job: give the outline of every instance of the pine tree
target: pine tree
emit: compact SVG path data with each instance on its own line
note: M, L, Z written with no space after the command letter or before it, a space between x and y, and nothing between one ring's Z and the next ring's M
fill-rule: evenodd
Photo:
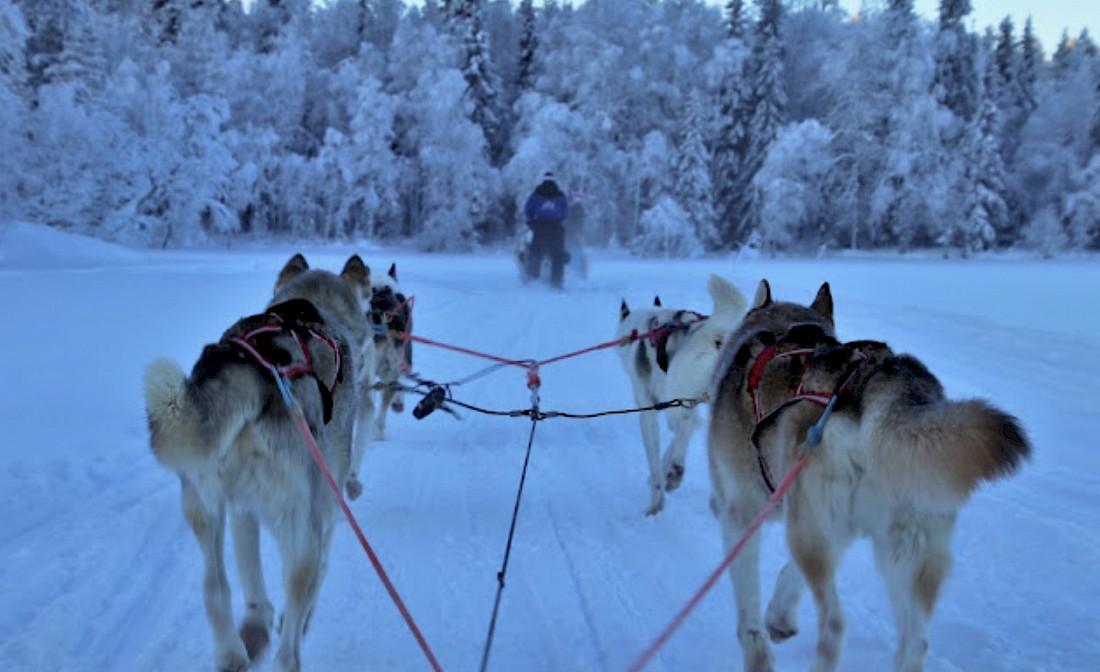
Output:
M1000 24L993 54L991 77L987 79L995 101L1000 109L1002 118L1001 138L1002 154L1006 165L1011 170L1015 163L1015 158L1021 143L1022 131L1035 107L1034 92L1030 93L1026 80L1030 78L1024 71L1020 46L1016 41L1014 35L1014 25L1010 17L1005 17Z
M733 39L744 39L744 5L743 0L729 0L726 4L726 15L727 37Z
M521 34L519 46L519 64L516 85L518 95L534 89L536 70L536 57L539 45L536 29L536 16L532 0L522 0L519 9L521 28Z
M713 199L713 190L709 172L710 157L702 138L699 115L700 101L694 93L689 99L685 116L683 135L674 158L672 169L674 182L673 191L676 200L688 215L697 238L707 250L717 249L720 241L716 225L716 217Z
M933 86L939 101L962 120L968 122L973 118L978 108L980 83L977 67L977 45L974 37L967 32L962 21L971 11L970 0L941 0L936 55L936 74Z
M1032 19L1028 17L1021 40L1019 51L1019 69L1018 76L1021 102L1023 110L1029 115L1038 107L1036 88L1042 56L1038 41L1033 34Z
M471 106L470 119L482 129L488 146L490 164L497 167L501 165L507 140L500 100L500 81L491 62L487 36L483 29L481 0L454 0L456 29L460 31L464 61L462 70L467 86L466 94Z
M941 245L958 245L966 253L984 250L1008 241L1009 235L1008 228L1010 223L1005 172L999 149L997 134L1000 124L998 107L988 96L983 102L980 113L972 125L968 145L964 151L965 159L961 184L965 191L962 202L960 227L944 234L939 241Z
M753 180L766 159L768 149L785 121L786 97L781 80L784 53L780 33L782 6L780 0L758 0L760 17L754 31L754 45L745 71L751 87L746 147L735 187L743 205L734 235L734 241L744 242L758 223L759 214L754 204Z
M748 122L751 111L750 107L751 93L746 75L745 43L740 36L729 36L725 42L728 59L725 64L717 96L718 118L712 160L712 182L714 189L714 201L719 223L719 236L724 246L732 246L737 242L735 238L743 210L743 193L739 188L739 178L748 144Z

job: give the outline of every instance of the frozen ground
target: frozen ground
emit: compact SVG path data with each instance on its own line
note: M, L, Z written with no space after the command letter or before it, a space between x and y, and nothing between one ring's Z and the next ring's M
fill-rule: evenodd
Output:
M845 258L782 260L641 260L596 252L588 279L568 278L566 292L518 283L513 261L502 253L452 256L365 247L356 250L380 273L396 260L404 288L416 297L415 330L422 336L510 358L545 358L607 341L614 333L621 297L640 307L659 292L665 305L709 311L706 277L719 271L750 295L760 277L771 279L776 297L808 301L822 280L832 283L840 338L877 338L918 356L940 377L952 397L985 396L1021 418L1035 443L1035 457L1018 476L979 491L961 515L955 542L957 556L930 630L929 672L1084 672L1100 661L1100 368L1100 264L1095 260ZM140 383L145 364L155 356L173 356L185 367L234 320L261 308L291 247L193 252L135 252L26 225L0 227L0 305L9 338L0 353L0 411L5 439L0 444L0 594L0 669L32 672L211 670L212 646L201 601L199 551L179 512L177 479L155 463L147 446ZM625 671L721 559L719 531L709 511L703 432L692 441L685 483L658 517L645 517L646 473L636 417L616 416L591 420L552 419L538 425L489 667L493 671ZM364 466L365 495L351 506L445 670L476 671L481 660L530 422L463 412L460 421L439 412L419 421L407 414L390 418L388 439L371 445ZM425 670L429 668L346 524L335 536L332 563L303 652L305 670ZM866 544L857 544L846 558L840 586L851 630L841 669L851 672L890 668L894 635L887 601ZM740 669L730 585L724 578L647 669L704 671ZM631 406L630 388L614 353L601 351L549 366L542 371L542 409L587 412ZM522 370L506 369L454 389L461 400L506 411L530 406ZM484 368L484 360L417 345L415 367L425 378L456 380ZM776 649L780 669L805 669L811 660L813 609L808 599L802 605L803 634ZM768 587L785 556L777 528L765 528L764 579ZM305 249L313 265L337 269L351 248ZM277 553L264 541L273 598L281 604Z

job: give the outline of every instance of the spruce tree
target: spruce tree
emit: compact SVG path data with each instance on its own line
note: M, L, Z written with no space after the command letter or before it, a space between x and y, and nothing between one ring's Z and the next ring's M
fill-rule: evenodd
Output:
M689 98L684 121L683 136L673 160L673 192L676 200L688 215L697 238L707 250L716 250L720 242L716 224L716 217L713 199L713 190L709 172L710 157L702 138L699 112L700 104L698 95L692 94Z
M719 235L723 246L730 247L735 244L743 207L743 194L739 187L739 179L748 145L748 130L751 96L750 83L746 76L745 43L741 26L741 0L731 0L728 6L730 23L725 44L728 60L725 64L717 96L718 117L712 157L712 182L714 190L714 203L718 219Z
M536 57L539 45L536 29L536 15L533 4L533 0L522 0L519 9L521 28L521 34L519 46L519 64L516 83L516 88L519 95L523 93L534 89L536 70Z
M978 108L980 83L977 67L977 45L974 36L966 31L963 20L971 11L970 0L940 0L939 33L937 38L936 73L933 85L938 101L952 111L957 117L966 122L973 118Z
M470 119L482 129L488 146L490 165L500 167L507 141L500 104L500 82L491 62L487 36L483 29L481 0L453 0L453 9L464 61L461 69L467 85L466 94L470 102Z
M782 7L780 0L758 0L760 16L755 28L753 48L747 66L746 74L751 88L745 150L735 188L742 205L739 221L734 232L734 241L745 242L758 222L758 213L754 203L753 180L766 159L767 152L779 129L785 122L786 95L782 84L782 72L784 52L780 34Z

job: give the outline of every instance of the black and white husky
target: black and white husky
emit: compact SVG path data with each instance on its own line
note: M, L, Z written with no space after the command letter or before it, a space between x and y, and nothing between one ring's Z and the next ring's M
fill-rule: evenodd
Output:
M624 299L620 309L620 321L616 335L622 343L618 350L624 368L631 381L635 401L641 408L676 399L705 399L718 355L729 333L737 326L747 307L746 299L738 289L721 276L713 275L709 277L708 289L713 301L713 312L709 317L690 311L662 307L658 297L651 308L631 311ZM639 418L649 471L650 500L645 514L654 515L664 507L664 492L675 490L682 482L686 452L690 438L701 422L697 409L692 406L675 406L664 410L666 421L674 435L662 459L660 448L660 430L656 411L641 411Z

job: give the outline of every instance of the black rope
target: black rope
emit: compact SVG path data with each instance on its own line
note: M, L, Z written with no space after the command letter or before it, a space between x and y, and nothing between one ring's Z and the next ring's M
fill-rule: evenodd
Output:
M531 429L515 502L501 568L497 575L498 585L479 672L485 672L487 668L489 655L493 639L503 591L505 584L505 578L511 551L519 509L532 450L534 434L539 418L537 395L533 400L533 404L530 415L532 419Z
M488 415L514 417L531 417L536 420L541 420L553 418L590 419L607 416L636 413L651 411L658 411L673 407L691 408L707 400L705 396L704 397L688 399L678 398L645 407L609 410L589 413L574 413L558 411L550 411L542 412L537 409L527 409L507 411L502 411L483 408L448 397L447 402L472 411Z

